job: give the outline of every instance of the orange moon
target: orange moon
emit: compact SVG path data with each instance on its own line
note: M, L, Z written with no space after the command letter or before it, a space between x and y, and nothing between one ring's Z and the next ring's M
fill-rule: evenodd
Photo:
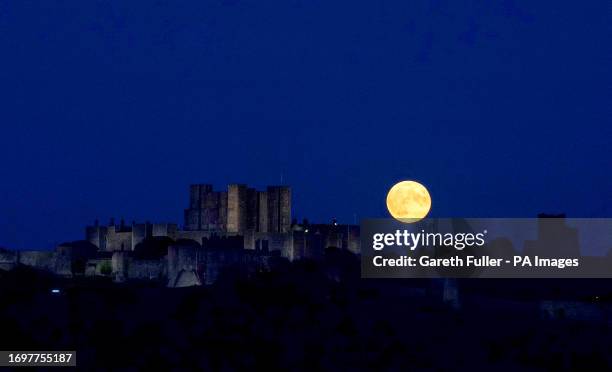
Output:
M393 186L389 191L386 200L387 208L392 217L404 223L412 223L420 220L427 216L431 207L431 198L427 189L421 184L415 181L401 181Z

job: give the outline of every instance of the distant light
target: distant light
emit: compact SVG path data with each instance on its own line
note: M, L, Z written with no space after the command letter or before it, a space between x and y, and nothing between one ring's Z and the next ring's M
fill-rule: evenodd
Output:
M309 231L309 229L305 229L305 233L308 233Z
M59 294L61 292L60 289L53 289L52 288L51 293L55 294Z
M338 225L337 222L334 222L334 226L337 226Z

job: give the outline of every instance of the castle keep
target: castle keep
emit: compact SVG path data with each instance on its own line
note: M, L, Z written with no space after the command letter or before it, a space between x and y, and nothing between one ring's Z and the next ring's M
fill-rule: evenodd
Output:
M266 191L259 191L242 184L233 184L228 186L227 192L221 192L213 191L212 185L206 184L198 184L190 186L190 205L185 211L185 230L194 231L207 231L237 233L243 233L244 231L285 233L289 232L291 225L291 191L289 187L283 186L268 186Z

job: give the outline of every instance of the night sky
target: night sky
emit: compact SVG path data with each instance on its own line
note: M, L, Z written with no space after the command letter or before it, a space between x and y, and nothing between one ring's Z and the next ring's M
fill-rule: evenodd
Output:
M190 183L213 183L218 190L228 183L246 183L259 187L283 181L294 188L293 216L319 222L387 216L384 201L387 189L399 179L416 179L428 187L433 198L432 216L499 217L533 217L539 212L564 212L573 217L612 216L612 9L609 1L561 2L517 1L170 1L22 1L0 2L0 171L0 246L23 249L51 248L55 243L83 238L83 227L98 218L105 224L109 218L181 222Z

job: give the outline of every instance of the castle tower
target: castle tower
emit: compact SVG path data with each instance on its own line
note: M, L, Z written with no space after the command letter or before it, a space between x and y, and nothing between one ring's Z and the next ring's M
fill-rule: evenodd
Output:
M225 231L226 227L227 213L227 193L223 192L214 192L211 184L198 184L190 186L190 205L185 211L185 230L196 231L204 230L211 231Z
M201 230L203 227L203 223L202 218L204 202L205 202L206 195L212 192L212 185L208 184L195 184L190 186L190 201L189 208L185 210L185 230Z
M289 232L291 224L291 189L286 186L268 186L267 190L268 200L268 228L269 232L280 232L284 233Z
M202 195L201 206L201 224L200 229L205 230L220 230L220 221L219 217L220 205L220 192L213 192L211 188L211 190Z
M227 232L241 232L246 229L247 223L247 187L243 184L228 184L227 203Z
M108 231L106 226L101 226L97 222L92 226L86 226L86 240L93 244L101 250L106 250L106 240Z

